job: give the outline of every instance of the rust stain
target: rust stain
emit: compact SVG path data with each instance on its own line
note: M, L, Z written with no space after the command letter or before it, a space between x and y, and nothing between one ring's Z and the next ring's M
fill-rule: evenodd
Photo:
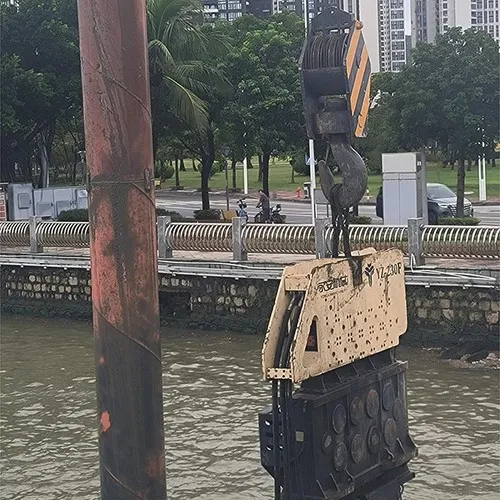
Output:
M164 471L164 454L161 450L159 453L150 455L147 459L145 469L147 475L152 478L160 478Z
M110 417L108 411L104 411L101 415L100 420L101 427L101 431L102 433L106 432L110 429L111 425Z

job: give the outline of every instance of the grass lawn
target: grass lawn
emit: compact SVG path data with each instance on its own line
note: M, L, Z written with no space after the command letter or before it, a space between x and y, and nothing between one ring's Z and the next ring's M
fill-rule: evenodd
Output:
M269 177L270 191L287 191L294 192L299 185L303 190L303 183L309 181L308 177L295 174L295 182L291 182L291 167L287 161L277 160L273 163L271 159ZM448 186L456 192L456 171L449 168L444 168L439 164L427 163L427 182L441 183ZM493 168L488 166L486 171L487 191L488 198L500 199L500 166ZM179 172L180 183L185 189L190 188L196 189L200 187L200 174L192 170L191 161L186 160L186 172ZM466 197L474 200L478 198L478 171L473 167L472 171L466 173L466 192L473 192ZM262 186L258 181L258 158L252 158L253 168L248 170L248 181L250 190L257 190ZM376 196L378 189L381 184L381 174L369 175L368 186L370 196ZM210 179L210 188L217 190L225 189L225 172L219 172ZM243 188L243 168L238 165L236 173L238 188ZM173 177L164 183L164 187L173 187L175 182ZM230 188L232 185L232 172L228 171L228 175ZM319 186L319 177L316 182Z

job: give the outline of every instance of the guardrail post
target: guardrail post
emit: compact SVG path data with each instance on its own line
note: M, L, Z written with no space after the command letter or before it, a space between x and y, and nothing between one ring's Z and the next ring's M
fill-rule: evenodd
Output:
M167 241L167 237L168 227L171 223L171 216L157 216L157 227L158 249L158 258L163 259L168 258L172 258L172 249L168 246Z
M233 261L246 261L248 257L245 248L244 249L242 234L244 225L247 223L245 218L236 217L232 219L232 239Z
M425 260L422 253L422 236L423 218L408 218L408 252L410 261L410 265L420 266L425 264Z
M320 219L316 217L315 222L315 229L314 227L315 240L316 258L326 258L328 255L327 247L325 238L326 228L329 222L329 219L325 218Z
M29 216L29 226L30 248L31 253L43 253L43 248L38 239L37 235L36 230L38 223L41 219L37 216Z

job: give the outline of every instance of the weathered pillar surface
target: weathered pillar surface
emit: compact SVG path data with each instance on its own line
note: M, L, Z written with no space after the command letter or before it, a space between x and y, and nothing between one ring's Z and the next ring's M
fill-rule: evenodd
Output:
M146 14L144 0L78 0L82 77L83 83L86 150L90 176L89 211L90 224L93 319L95 336L97 396L100 428L99 433L101 492L103 499L166 499L162 394L162 378L160 350L154 192L150 103L147 58Z
M168 227L171 223L171 216L158 216L157 219L157 227L158 249L158 255L159 259L172 258L173 255L172 250L167 244L167 233Z
M233 260L238 261L246 261L248 257L243 242L243 228L247 221L244 218L236 217L232 219L232 240Z
M423 253L422 242L422 230L423 218L408 218L408 252L410 260L410 265L420 266L425 264L425 260L422 254Z

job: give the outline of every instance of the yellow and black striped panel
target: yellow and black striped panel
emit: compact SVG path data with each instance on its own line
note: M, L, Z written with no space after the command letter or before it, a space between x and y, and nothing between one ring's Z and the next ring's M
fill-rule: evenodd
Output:
M345 65L348 91L348 104L353 120L353 132L356 137L363 136L368 114L369 104L371 67L367 48L362 33L362 23L356 21L349 35L345 52L344 65Z

